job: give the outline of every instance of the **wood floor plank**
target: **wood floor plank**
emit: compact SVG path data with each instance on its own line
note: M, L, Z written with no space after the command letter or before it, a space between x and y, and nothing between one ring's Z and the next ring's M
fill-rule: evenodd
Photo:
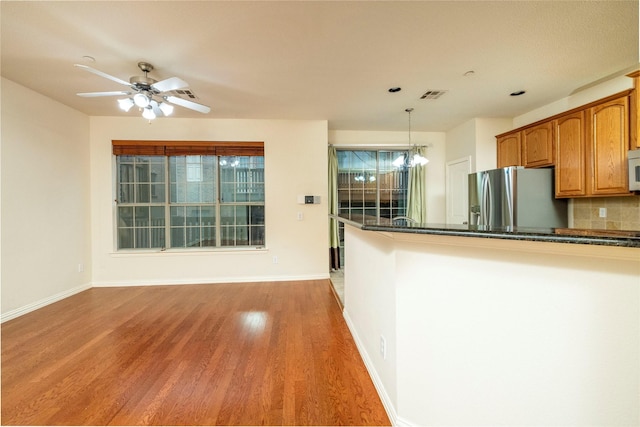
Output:
M327 280L312 281L111 288L94 288L2 324L2 362L1 425L389 425L389 421L345 323Z

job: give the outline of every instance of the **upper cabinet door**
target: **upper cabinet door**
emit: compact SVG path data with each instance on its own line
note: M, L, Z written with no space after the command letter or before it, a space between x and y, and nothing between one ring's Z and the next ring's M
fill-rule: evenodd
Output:
M588 118L590 122L588 140L588 146L592 163L593 173L591 185L591 194L596 195L623 194L628 193L627 152L629 145L629 96L624 96L588 109Z
M510 166L522 166L521 157L521 143L520 132L516 132L511 134L500 136L502 137L497 138L497 167L500 168Z
M559 118L554 121L556 157L555 166L555 187L556 197L573 197L586 195L586 177L585 128L584 111L579 111Z
M525 167L541 167L554 165L554 149L553 126L553 122L549 121L522 131L522 150L523 162Z

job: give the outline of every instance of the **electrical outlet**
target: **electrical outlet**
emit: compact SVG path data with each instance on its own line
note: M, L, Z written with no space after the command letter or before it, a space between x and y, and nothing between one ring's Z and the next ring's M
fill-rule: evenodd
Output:
M83 263L79 263L77 268L79 273L85 272L84 271L84 265Z
M301 212L297 212L297 219L298 221L302 221L304 218L303 213Z
M278 258L277 256L273 256L273 264L278 264Z
M386 339L381 334L380 339L380 353L383 359L386 360Z
M605 208L599 208L599 217L602 218L606 218L607 214L607 209Z

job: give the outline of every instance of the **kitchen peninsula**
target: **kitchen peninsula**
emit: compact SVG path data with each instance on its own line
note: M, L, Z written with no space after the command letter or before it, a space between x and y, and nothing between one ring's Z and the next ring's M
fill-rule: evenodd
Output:
M391 417L397 425L640 425L640 237L638 232L602 232L567 229L482 229L466 226L422 225L396 225L338 219L345 223L345 301L344 316Z

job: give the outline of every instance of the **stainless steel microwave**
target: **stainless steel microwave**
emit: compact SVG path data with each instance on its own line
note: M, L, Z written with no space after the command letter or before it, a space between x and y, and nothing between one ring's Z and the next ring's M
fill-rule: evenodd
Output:
M635 150L628 151L628 162L629 184L629 191L640 191L640 149Z

